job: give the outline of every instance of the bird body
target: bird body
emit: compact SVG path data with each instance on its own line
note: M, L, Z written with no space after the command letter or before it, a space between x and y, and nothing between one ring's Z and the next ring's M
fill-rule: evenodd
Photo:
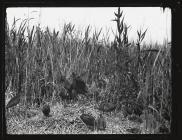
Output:
M134 105L134 112L133 110L134 114L135 114L139 116L141 116L141 115L143 112L143 110L141 106L140 105L136 105L135 107Z
M94 128L96 125L96 121L94 117L89 114L82 114L80 117L81 119L86 125L89 129L94 130Z
M63 85L61 86L63 86L60 90L60 94L59 94L62 99L65 100L70 100L74 98L73 94L74 96L75 94L71 92L73 91L72 84L65 78L67 77L62 77L61 81Z
M10 108L17 105L18 103L19 105L20 99L20 94L18 94L12 98L8 103L6 107L6 109Z
M92 115L84 113L84 110L81 110L82 114L81 114L80 118L83 122L84 123L85 123L87 127L93 131L96 127L97 130L105 130L106 126L106 122L103 116L102 115L101 113L97 119L95 119Z
M63 85L66 90L71 91L72 90L72 86L70 82L66 79L65 80Z
M87 114L85 113L85 109L81 109L81 113L80 118L83 122L89 129L93 131L96 125L96 120L91 114Z
M123 114L125 118L129 115L132 115L133 111L132 111L131 107L125 107L127 106L123 107Z
M78 93L76 94L81 94L85 95L87 92L87 87L84 81L78 76L73 72L72 75L72 89L76 89L74 90Z
M63 100L69 100L73 99L73 95L72 97L71 93L67 92L69 91L64 88L61 88L60 91L59 95L62 99Z
M50 106L47 104L45 104L42 109L42 111L44 115L44 116L48 117L50 112Z
M102 115L101 113L99 117L97 120L97 130L105 130L106 128L106 122L103 116Z
M85 124L88 125L94 125L95 121L95 118L92 116L88 114L82 114L80 117Z

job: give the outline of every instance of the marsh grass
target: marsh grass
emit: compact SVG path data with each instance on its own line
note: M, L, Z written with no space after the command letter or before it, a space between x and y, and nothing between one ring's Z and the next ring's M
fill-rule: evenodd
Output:
M106 80L107 84L106 88L100 91L101 99L110 102L116 102L121 105L123 100L132 100L144 105L144 110L142 116L144 122L139 126L143 133L158 133L158 129L161 124L165 124L170 130L171 114L171 108L172 104L171 99L172 90L171 85L171 55L170 53L171 47L167 42L162 46L154 44L141 46L147 32L147 29L143 31L137 31L138 40L131 42L128 39L128 30L130 26L126 25L124 21L123 13L119 7L113 22L116 22L117 30L115 34L115 41L109 42L109 36L101 40L100 34L102 33L102 29L96 30L91 35L91 26L87 26L82 32L75 29L75 25L71 23L65 24L62 31L52 31L47 27L44 31L38 26L34 26L30 29L28 23L30 19L26 19L22 21L19 27L15 26L18 20L14 19L14 23L10 28L6 22L5 35L5 71L6 101L17 93L21 93L22 97L22 105L16 107L23 108L28 111L30 107L34 108L33 101L36 97L40 96L41 79L45 79L46 84L50 83L53 89L47 102L51 103L53 113L62 111L53 115L54 124L56 129L55 133L67 134L92 133L128 133L125 128L132 124L126 120L122 121L122 116L118 116L121 125L117 125L120 129L114 127L117 123L113 121L118 117L112 116L107 119L107 128L106 132L83 132L84 126L79 123L75 123L71 125L63 120L61 121L54 121L55 118L62 114L62 118L68 119L69 118L74 119L76 115L72 117L67 117L62 113L69 110L77 114L74 107L76 105L80 105L76 110L83 106L90 106L92 114L99 113L94 108L96 103L95 98L88 101L84 98L78 102L72 104L72 108L68 107L66 103L62 102L58 95L60 85L59 78L62 74L68 78L73 71L82 77L89 87L95 82L96 84L100 78ZM15 116L7 119L8 133L44 133L44 127L49 126L46 123L41 125L39 131L32 125L28 125L26 129L21 129L14 131L15 122L20 124L20 120ZM23 124L27 123L27 119L23 120ZM167 122L166 116L170 118ZM89 92L95 91L92 88ZM122 113L118 111L117 113L121 115ZM26 127L24 125L20 128ZM86 102L82 102L84 99Z

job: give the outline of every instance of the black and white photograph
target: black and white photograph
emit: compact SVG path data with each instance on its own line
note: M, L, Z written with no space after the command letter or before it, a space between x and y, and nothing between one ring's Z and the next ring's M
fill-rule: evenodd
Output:
M172 66L171 50L172 46L171 40L172 16L170 8L154 7L6 7L5 28L5 108L6 134L78 134L171 134L172 109L172 76L171 72Z

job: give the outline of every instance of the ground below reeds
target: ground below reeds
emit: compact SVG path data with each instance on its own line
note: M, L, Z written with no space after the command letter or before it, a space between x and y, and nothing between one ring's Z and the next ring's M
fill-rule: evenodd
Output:
M89 130L85 124L79 118L80 114L81 116L80 110L83 106L87 109L87 113L91 114L95 117L97 117L99 113L99 110L95 109L93 104L91 103L88 104L79 102L67 104L60 102L61 103L56 103L51 106L51 110L50 117L44 117L42 113L40 108L30 107L27 111L23 111L26 109L21 108L20 105L16 107L8 112L6 112L7 114L7 133L10 134L133 134L126 129L136 128L139 131L134 133L146 134L147 132L144 127L145 123L138 123L128 120L128 118L124 118L122 111L108 113L104 113L103 115L106 121L106 130L104 131L99 131L95 130L93 131Z

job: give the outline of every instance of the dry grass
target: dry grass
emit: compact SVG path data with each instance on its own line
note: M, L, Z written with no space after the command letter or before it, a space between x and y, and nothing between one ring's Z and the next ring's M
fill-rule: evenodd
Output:
M45 118L41 112L41 111L36 108L33 108L29 110L28 111L30 115L33 111L36 115L31 117L33 118L29 118L24 116L25 112L20 110L18 111L19 115L18 115L14 112L18 110L14 110L12 113L11 111L12 116L8 116L7 119L7 133L10 134L125 134L129 133L125 130L128 128L134 127L135 126L139 128L143 126L142 125L135 123L131 122L128 120L123 118L123 117L122 113L118 112L113 115L108 114L104 114L105 120L106 118L107 126L106 131L98 131L94 130L94 131L89 130L79 118L81 114L79 111L83 106L87 108L87 113L88 113L92 114L96 119L98 116L99 111L95 109L93 109L92 105L85 106L85 105L77 103L71 104L68 105L70 106L64 106L60 103L52 106L51 107L51 117L47 118Z

